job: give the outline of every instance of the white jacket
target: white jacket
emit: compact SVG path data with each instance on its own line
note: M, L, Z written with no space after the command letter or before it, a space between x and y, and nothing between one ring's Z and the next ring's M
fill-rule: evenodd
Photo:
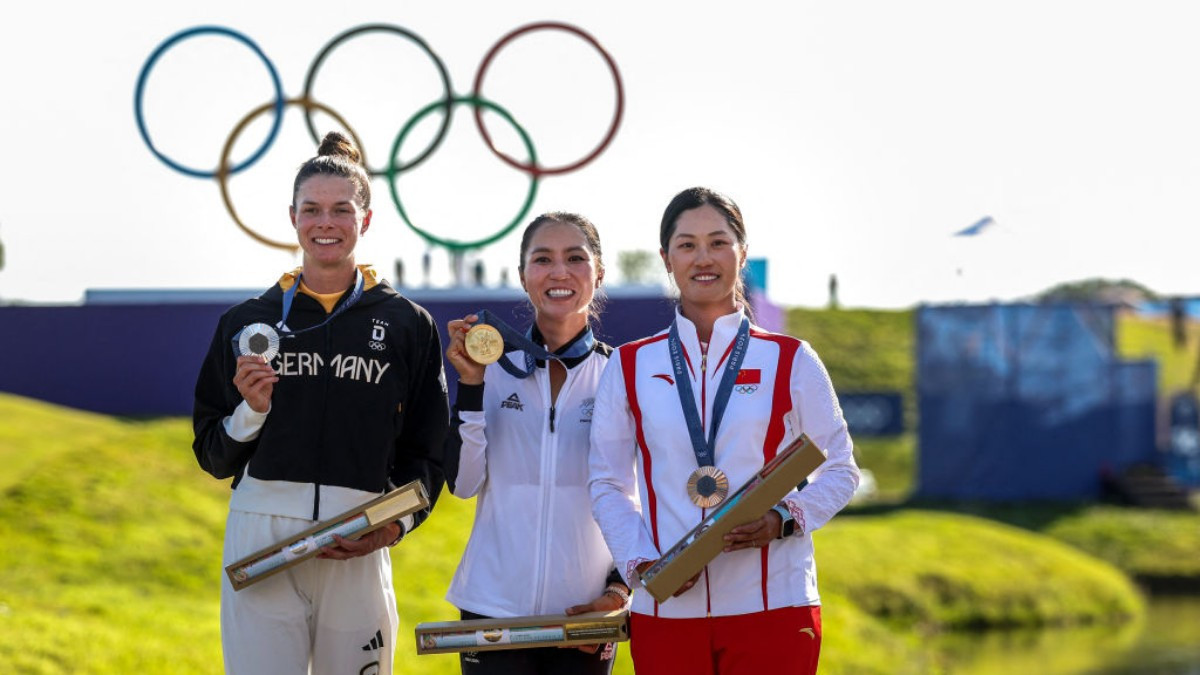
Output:
M825 524L850 501L860 478L852 453L852 443L828 374L812 348L801 340L752 327L748 350L716 436L715 466L727 473L731 492L740 487L778 451L803 431L829 455L802 492L792 491L784 500L798 523L797 535L762 548L721 553L708 565L693 589L661 605L639 588L634 595L632 611L673 619L744 614L783 607L819 605L811 533ZM612 355L597 392L591 439L590 489L594 513L619 569L634 588L634 567L644 560L655 560L707 515L687 497L686 479L698 467L674 380L665 330L657 335L624 345ZM724 361L742 318L741 311L717 319L704 357L694 324L679 314L675 319L690 371L696 403L707 432Z
M602 593L614 564L591 512L588 488L588 443L595 391L611 349L597 342L597 348L570 365L552 414L548 369L543 366L527 379L513 378L496 363L486 368L481 407L478 402L478 388L460 386L457 404L457 439L452 429L446 469L452 492L461 499L476 496L475 522L463 556L446 597L455 607L486 616L503 617L563 613L568 607L592 601ZM457 473L452 470L453 443L461 439ZM523 367L524 352L504 356Z

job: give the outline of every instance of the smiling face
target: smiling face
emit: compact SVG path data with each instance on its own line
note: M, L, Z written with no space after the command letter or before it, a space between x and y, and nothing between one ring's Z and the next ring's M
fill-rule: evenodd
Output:
M529 241L521 273L521 281L537 314L539 326L546 322L564 322L573 331L582 330L587 321L589 308L603 274L583 232L575 225L550 220L536 229Z
M711 206L707 204L681 212L675 222L675 227L667 243L667 249L660 252L667 269L679 289L685 315L689 306L717 307L724 311L732 312L736 306L736 290L741 270L746 260L746 247L739 243L736 235L723 214Z
M296 193L295 202L289 209L292 223L296 230L299 243L304 252L304 267L335 268L354 265L354 250L360 235L366 232L370 219L370 211L363 208L354 183L346 178L334 175L314 175L303 182Z

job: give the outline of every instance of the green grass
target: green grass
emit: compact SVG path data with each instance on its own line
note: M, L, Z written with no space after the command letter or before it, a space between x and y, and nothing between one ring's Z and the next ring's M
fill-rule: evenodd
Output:
M916 467L916 434L910 431L893 437L854 437L854 443L856 460L861 468L870 470L877 484L877 491L873 501L887 503L898 503L904 501L912 492L914 486Z
M810 343L825 365L838 392L873 391L898 391L904 396L905 428L912 429L916 423L914 314L912 310L891 311L869 310L826 310L790 309L787 315L787 332Z
M896 626L915 626L928 631L1117 622L1135 617L1143 611L1142 599L1130 581L1114 567L1051 538L984 519L944 512L908 509L868 516L843 515L815 534L822 587L852 597L859 608Z
M1200 514L1193 512L1160 511L1097 506L1080 513L1068 515L1049 524L1043 531L1048 535L1073 545L1111 563L1137 578L1147 580L1191 579L1194 585L1200 578Z
M220 659L217 622L217 572L212 553L220 541L224 516L225 489L214 481L198 480L188 461L190 429L186 421L174 420L135 425L3 396L0 400L5 452L22 460L0 464L0 537L7 545L0 550L0 670L7 672L209 672Z

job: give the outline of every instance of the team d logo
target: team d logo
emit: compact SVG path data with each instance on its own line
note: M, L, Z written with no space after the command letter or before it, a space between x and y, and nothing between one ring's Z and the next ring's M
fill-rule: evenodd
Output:
M384 341L386 336L385 324L381 321L376 319L372 319L373 323L370 338L368 342L368 347L373 350L379 352L385 351L387 347Z

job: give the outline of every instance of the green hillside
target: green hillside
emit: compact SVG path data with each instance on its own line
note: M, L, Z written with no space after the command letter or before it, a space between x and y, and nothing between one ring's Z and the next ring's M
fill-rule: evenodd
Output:
M135 424L0 395L4 453L25 460L0 464L0 535L8 544L0 554L0 672L45 673L220 673L218 614L221 542L228 487L195 467L189 422L178 418ZM819 545L826 630L822 673L928 672L945 657L921 638L924 631L969 626L1120 622L1140 613L1140 599L1127 580L1109 566L1047 538L970 517L932 512L899 512L841 517L815 536ZM397 672L453 673L458 671L454 656L415 657L411 641L415 622L453 618L454 610L442 599L470 528L473 504L444 495L432 519L394 550L397 598L402 619L397 650ZM626 650L622 650L618 673L631 673ZM1011 575L1018 568L1038 571L1032 575Z

